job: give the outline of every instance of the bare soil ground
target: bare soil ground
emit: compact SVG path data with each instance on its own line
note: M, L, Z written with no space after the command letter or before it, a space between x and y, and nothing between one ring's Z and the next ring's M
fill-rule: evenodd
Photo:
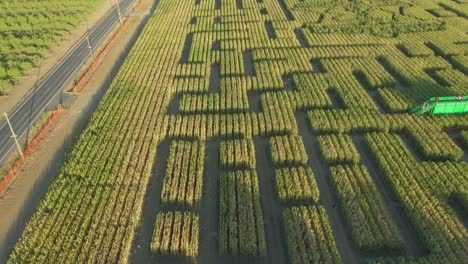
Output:
M408 217L405 213L404 209L397 199L390 184L381 173L380 170L375 162L372 158L369 152L369 148L366 142L364 135L360 134L355 134L351 136L361 158L361 165L363 165L367 168L372 179L383 200L385 205L390 213L392 219L395 223L400 234L403 240L405 251L405 255L409 257L420 257L429 253L423 245ZM379 256L385 256L387 252L380 252Z
M320 203L326 210L337 246L339 252L344 263L362 263L365 261L362 257L352 246L351 238L347 229L346 228L344 218L338 208L333 208L333 205L338 199L333 189L327 163L322 159L318 143L317 136L311 133L306 113L298 112L296 116L300 134L304 142L309 161L308 162L315 175L320 194Z
M65 159L66 154L70 151L76 140L86 126L88 121L110 84L137 38L147 20L143 19L147 17L156 0L141 0L140 16L133 16L126 31L117 42L79 95L72 95L75 100L70 110L65 110L54 126L47 133L34 152L29 158L18 177L9 189L0 198L0 210L1 214L0 221L0 263L5 263L12 249L22 233L26 224L35 211L37 206L51 183L58 173Z
M158 147L158 153L145 197L141 222L136 232L131 259L133 263L288 263L288 254L282 216L283 207L278 200L276 193L274 168L270 156L269 144L267 138L255 138L255 145L258 177L265 227L267 250L267 257L220 256L218 248L219 230L219 178L223 171L219 163L220 141L216 140L206 142L207 158L205 165L203 197L200 208L189 210L200 214L200 227L199 256L195 259L179 256L157 256L151 253L150 246L156 217L158 212L175 209L161 206L161 192L170 146L170 140L163 141ZM80 133L86 124L89 117L118 68L113 66L116 58L124 58L126 43L134 41L132 34L128 33L107 57L104 63L76 101L72 109L65 112L58 124L49 135L24 169L24 175L18 181L15 186L0 202L0 212L4 210L9 216L0 219L0 242L8 241L0 247L0 262L4 262L10 249L20 236L26 222L33 213L38 202L57 173L68 150L64 145ZM338 200L331 183L329 169L320 152L316 134L312 133L305 112L297 112L296 119L309 159L308 164L313 169L320 192L320 203L326 210L343 263L363 263L369 256L355 249L343 216L338 208L333 208L333 204ZM408 219L404 214L388 184L382 176L381 172L369 155L362 135L353 135L353 139L362 157L362 165L366 166L391 213L404 239L407 256L421 256L426 254ZM245 76L256 76L251 50L244 53ZM210 93L219 93L220 80L219 65L214 64L210 88ZM253 93L249 95L250 112L262 112L261 102L259 93ZM188 63L194 34L188 34L185 42L183 54L180 63ZM328 91L333 103L333 108L343 109L344 105L337 91ZM169 110L169 114L177 114L181 98L179 94L174 98ZM134 20L128 29L130 33L140 30L139 23L144 24L147 17ZM319 61L311 61L315 73L324 72ZM276 35L270 21L265 24L271 38L275 39ZM143 0L148 10L158 0ZM286 80L286 89L295 90L290 80ZM97 93L96 87L106 87ZM417 159L421 160L417 153L412 153ZM79 124L77 128L73 129L73 124ZM302 37L298 36L300 43ZM414 152L412 147L408 148Z
M169 153L170 141L165 141L158 147L158 158L154 166L154 173L150 181L149 188L146 194L143 210L143 216L133 246L132 263L263 263L287 263L287 252L282 220L282 210L276 196L274 169L269 155L268 140L264 138L256 138L255 142L258 178L265 225L265 232L267 244L267 257L241 256L221 256L218 249L219 233L219 220L220 178L224 171L219 162L220 140L206 142L207 156L205 164L203 196L201 207L189 210L200 214L200 229L199 256L193 259L181 256L163 256L151 254L150 247L155 221L158 212L172 210L172 208L166 208L161 205L160 196Z
M11 94L7 96L0 96L0 113L8 112L16 106L25 96L33 91L34 86L38 79L42 79L67 53L70 49L87 31L89 26L93 25L111 9L111 5L109 1L102 1L101 5L94 13L89 15L87 19L81 23L63 40L59 42L41 62L39 66L32 69L30 73L24 76L13 89Z
M257 166L257 173L259 181L259 187L261 196L261 200L265 225L265 233L267 244L267 256L265 259L265 263L287 263L288 261L287 249L285 232L283 223L282 210L280 203L277 198L276 182L275 177L275 173L270 153L269 142L267 139L259 138L254 140L255 146Z
M219 155L220 141L211 141L207 143L207 159L205 165L204 194L202 202L203 207L200 211L200 222L202 225L200 228L200 250L199 263L220 263L220 259L218 255L218 244L219 236L218 238L219 222L219 202L220 192L219 188L220 180L220 159Z
M137 230L137 234L132 247L134 248L131 260L132 263L151 263L156 258L151 252L150 247L154 226L156 219L157 213L161 211L161 198L160 194L162 190L163 178L164 178L167 164L166 160L169 154L170 146L170 141L165 141L158 146L157 157L153 170L153 174L150 179L147 191L146 192L143 208L143 213L140 224ZM174 262L179 262L181 258L174 258Z

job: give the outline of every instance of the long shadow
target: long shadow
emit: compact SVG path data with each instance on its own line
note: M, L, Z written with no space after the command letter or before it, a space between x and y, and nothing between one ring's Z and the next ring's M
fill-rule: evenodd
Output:
M302 49L303 48L309 48L310 46L301 28L296 28L294 31L296 37Z
M132 263L221 263L217 248L218 248L218 223L219 173L219 141L211 141L206 143L207 149L207 157L204 175L204 182L202 204L201 208L195 209L192 208L189 210L200 214L200 224L199 255L196 259L184 256L156 255L151 252L150 247L153 234L154 226L158 212L180 210L187 211L187 208L168 206L162 206L161 199L161 193L163 184L163 180L167 165L167 159L170 149L170 141L166 140L158 145L158 158L155 163L153 169L153 173L145 197L143 208L143 216L133 244Z
M461 161L468 163L468 148L466 148L462 141L461 135L458 131L457 133L448 133L448 135L456 145L458 145L464 152L463 156L461 157Z
M151 253L150 246L157 214L161 208L161 197L162 185L167 165L167 158L169 154L170 146L170 142L165 141L159 144L157 153L158 153L156 161L153 167L153 174L150 178L144 201L141 222L137 230L133 244L132 263L150 263L157 258Z
M111 83L121 64L116 64L116 70L112 69L112 73L116 73L110 75L101 89L92 97L91 101L75 124L71 129L72 133L63 142L61 148L56 151L44 172L37 179L25 200L15 222L15 226L8 232L3 242L0 246L0 263L6 263L11 251L21 236L25 227L35 212L37 207L43 198L52 182L58 174L66 159L67 154L73 150L73 147L78 140L82 132L87 126L90 118L92 114L96 109Z
M267 247L267 252L266 263L287 263L288 261L284 227L283 223L282 210L275 194L275 174L271 160L269 156L268 140L263 138L254 139L256 158L257 173L259 182L259 188L261 196L261 201L265 226L265 231Z
M425 69L424 72L429 76L438 84L443 87L450 87L451 85L448 81L442 78L441 78L436 74L437 70L429 69Z
M143 207L143 211L141 221L136 232L135 238L133 242L133 249L131 258L133 263L194 263L194 258L184 256L162 255L156 255L151 252L150 246L152 241L154 228L156 220L157 214L163 211L175 211L175 207L169 206L164 206L164 210L162 205L161 198L162 187L167 165L167 159L170 149L170 140L165 140L159 144L157 158L153 167L153 174L150 179L146 192Z
M285 74L287 75L283 75L282 77L284 85L284 89L287 91L292 92L297 90L297 87L292 74Z
M189 58L192 46L193 38L193 34L192 32L188 34L187 33L186 39L184 43L184 47L182 53L180 61L181 64L185 64L189 62Z
M206 263L210 264L219 263L265 263L264 258L256 256L224 255L220 255L219 245L220 233L219 226L220 214L220 178L226 170L221 169L219 152L220 150L220 140L207 141L207 155L205 175L204 192L202 207L200 210L200 254L198 259L198 263Z
M321 59L312 59L310 61L312 68L312 73L315 74L325 73L325 70L320 60Z
M449 205L453 210L454 211L456 216L460 219L460 221L464 224L465 228L468 228L468 212L466 207L462 205L464 204L458 196L452 194L452 195L449 196L447 201Z
M340 95L337 91L336 89L329 89L328 88L327 93L332 103L332 109L334 109L341 110L346 109L344 102Z
M258 113L263 111L261 105L261 99L260 94L252 92L250 93L248 93L249 107L250 114L251 113Z
M220 145L219 141L210 141L206 143L207 157L205 165L204 194L202 200L202 207L200 210L200 232L199 263L222 263L219 256L218 243L219 238L218 234L219 226L219 201L220 193L219 195L220 176L219 153Z
M308 125L307 114L299 111L296 115L297 124L299 128L299 132L305 144L306 151L309 159L308 164L312 169L316 177L316 181L320 192L320 203L326 210L337 246L341 259L346 261L346 263L364 263L364 259L360 256L352 246L352 241L345 227L344 218L338 209L333 207L333 205L338 199L333 189L327 165L321 156L319 147L317 137L311 133Z
M87 126L92 113L94 113L118 72L123 63L136 42L138 38L151 16L147 15L136 30L130 41L122 53L117 59L104 83L92 97L89 103L82 112L80 117L71 129L72 133L64 141L61 148L57 150L47 168L37 180L26 198L20 211L15 221L15 225L7 234L4 241L0 245L0 263L6 263L11 251L21 236L28 222L35 212L37 207L47 191L49 186L58 174L63 165L66 160L66 156L72 151L73 147L78 140L82 132ZM152 7L149 14L154 13L160 1L156 1Z
M432 80L431 76L427 74L428 70L430 72L434 70L430 68L425 68L420 71L420 73L427 76L427 78L410 79L406 76L397 71L395 65L393 65L391 61L384 57L378 57L377 62L392 76L395 81L395 88L402 92L409 101L415 105L421 103L431 97L444 96L456 96L453 89L449 87L442 86L437 83L437 80Z
M236 0L236 5L237 9L243 9L243 0Z
M293 15L287 6L285 1L283 0L278 0L278 2L285 15L286 18L290 21L294 20L294 16Z
M216 41L212 44L212 51L221 51L221 41L218 40Z
M167 113L171 115L175 115L179 114L179 109L182 98L182 95L174 95L173 98L172 98L168 108Z
M210 80L209 85L209 92L212 94L220 93L221 79L221 67L219 63L213 63L211 66Z
M255 68L254 64L253 53L250 49L243 52L244 73L244 77L249 77L256 76Z
M389 212L396 225L403 240L404 247L407 257L420 257L428 254L427 249L423 247L423 244L421 240L418 236L407 215L405 215L403 206L399 203L395 194L391 190L390 185L379 172L378 167L374 162L369 151L365 138L362 134L353 134L351 137L360 155L362 164L368 169L369 173ZM381 255L378 257L386 257Z
M410 138L410 136L408 132L407 131L403 131L399 136L406 147L415 159L417 162L421 162L425 160L425 159L420 151L418 151L418 147L415 144Z
M267 32L268 37L271 39L275 39L277 38L275 30L271 21L266 21L265 24L265 28Z
M462 17L466 19L468 19L468 15L465 13L444 3L439 3L438 5L445 10L450 11L456 14L457 16Z
M465 75L468 74L468 71L466 67L462 64L461 64L454 59L457 57L453 56L452 56L447 59L447 60L451 65L453 68L465 74Z
M405 45L399 44L397 44L396 47L400 52L408 58L412 58L411 54L408 51L404 46Z
M383 114L387 113L387 110L382 103L378 98L378 96L376 88L371 87L370 83L367 80L362 71L353 71L354 76L361 86L364 89L374 102L374 103L377 107L380 113Z
M5 237L5 240L0 243L0 263L7 263L8 258L15 245L21 236L29 220L36 211L37 206L39 205L45 194L49 186L55 178L59 171L62 165L66 160L65 155L72 150L72 144L67 144L68 140L63 141L64 147L56 152L48 166L42 175L38 177L27 197L24 202L20 211L15 221L15 225L10 229ZM73 140L70 136L70 141L74 141ZM81 129L84 129L84 124ZM79 135L79 132L75 133ZM80 131L82 130L75 130Z

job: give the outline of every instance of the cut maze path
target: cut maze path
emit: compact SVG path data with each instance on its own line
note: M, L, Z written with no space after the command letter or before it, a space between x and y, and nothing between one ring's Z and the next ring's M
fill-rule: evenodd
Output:
M267 139L257 138L255 141L255 148L260 191L263 210L263 214L265 222L265 227L267 246L267 256L264 261L267 263L287 263L288 259L287 257L286 242L284 230L282 211L277 198L275 183L275 174L270 156L269 143Z
M379 172L377 164L373 161L364 135L360 134L353 134L352 136L353 142L357 149L361 158L361 164L367 168L376 187L384 201L385 206L389 210L392 217L391 221L394 221L403 240L405 251L407 257L421 257L428 254L428 250L424 247L422 242L416 233L409 219L405 214L404 209L399 203L392 190L389 183L385 181L383 174Z
M199 259L200 263L225 263L225 259L219 256L218 251L218 244L219 238L218 234L219 226L219 200L220 194L219 187L221 174L219 160L219 155L220 141L209 141L206 143L207 151L207 158L205 163L204 184L202 206L200 210L200 220L202 224L200 227L200 252Z
M306 114L302 112L297 112L296 117L297 123L299 127L299 132L304 142L308 157L308 163L314 172L320 192L320 204L325 208L329 218L335 240L342 260L348 263L362 263L364 260L352 246L352 242L346 229L343 219L344 219L338 208L333 208L333 205L338 199L334 192L330 179L328 167L321 156L317 138L309 129L308 123L308 118Z
M461 242L466 231L460 222L436 213L444 211L437 203L418 207L422 215L413 214L405 199L395 200L402 195L422 205L429 200L422 192L428 191L415 182L431 179L406 176L399 179L410 184L393 193L391 186L394 182L400 164L409 172L422 161L424 166L450 171L462 183L462 162L447 161L451 166L426 162L416 154L417 148L406 145L415 157L414 161L395 134L422 123L424 118L378 109L377 88L386 106L400 98L411 101L413 95L428 96L439 86L423 70L426 63L442 71L451 66L438 56L427 55L407 56L398 49L401 40L361 34L342 34L330 23L330 13L334 3L322 3L324 8L314 7L314 1L210 0L161 0L160 11L154 13L137 49L132 50L124 71L118 77L103 101L103 109L97 112L83 136L98 143L99 151L91 154L84 151L70 162L79 169L65 167L76 173L64 179L81 183L81 178L102 175L113 197L123 198L100 201L103 211L114 212L127 226L121 227L111 216L97 222L110 227L92 238L107 253L105 246L126 251L131 240L131 263L302 263L308 260L340 257L344 263L361 263L381 257L407 260L423 258L429 262L445 257L456 262L463 253L454 243ZM364 181L371 184L351 188L358 195L370 185L371 193L359 207L370 220L364 219L362 223L385 223L362 232L364 240L384 231L386 222L368 214L376 208L370 201L379 193L384 198L376 205L387 208L403 239L406 252L390 255L385 252L367 253L357 249L353 226L346 222L347 211L335 204L341 196L329 164L325 162L318 137L331 132L348 140L346 146L356 145L362 160L355 164L370 170ZM149 248L158 214L172 217L174 211L191 212L199 222L196 257L181 256L195 253L179 250L162 231L155 237L171 246L170 252L154 255ZM205 147L206 160L193 163L194 153L190 146L179 153L179 144L187 147L188 142ZM382 148L370 154L364 135L372 130ZM199 177L203 177L203 188L200 206L188 201L199 183ZM440 121L462 130L468 123L463 118L455 117ZM382 165L382 172L372 156L384 159L394 166L390 172ZM303 197L279 198L277 188L287 193L303 192ZM111 153L101 158L107 163L87 168L99 153ZM450 48L462 46L462 37L451 33ZM433 84L429 92L415 86L418 73L424 80L418 84ZM423 241L428 248L431 234L441 243L429 249L420 246ZM166 229L171 239L178 229L171 221ZM171 153L171 173L165 174L169 153L178 152L176 159ZM405 50L422 52L405 38ZM24 248L28 249L34 243L25 232ZM62 240L51 235L44 240L48 243ZM314 32L330 26L334 33ZM395 153L407 153L407 160L399 159ZM406 87L394 87L399 77ZM449 220L450 231L439 227ZM358 19L359 15L349 11L349 18ZM87 215L81 209L75 220ZM203 176L199 172L200 164L205 164ZM67 196L51 191L65 201ZM366 211L365 202L372 205L372 210ZM319 188L321 198L312 197ZM90 205L77 204L75 208L86 208ZM81 177L81 171L95 170ZM282 187L288 178L292 186ZM302 188L308 182L314 190ZM441 32L433 31L429 37L437 36ZM90 143L76 146L88 149ZM122 248L112 245L114 238ZM56 235L65 230L54 228ZM398 9L392 8L394 15L398 17ZM429 134L426 141L437 139ZM426 235L421 227L431 229ZM89 188L100 188L99 182ZM406 17L413 9L405 9ZM454 188L443 191L464 191ZM298 259L291 252L302 254ZM126 153L127 147L136 151ZM125 208L136 209L124 213Z

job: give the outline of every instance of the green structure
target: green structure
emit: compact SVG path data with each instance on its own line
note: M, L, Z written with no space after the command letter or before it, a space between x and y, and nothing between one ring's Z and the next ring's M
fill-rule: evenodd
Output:
M447 97L433 97L428 100L421 105L412 110L411 109L411 113L420 114L431 114L435 115L454 114L461 114L468 113L468 96L449 96Z

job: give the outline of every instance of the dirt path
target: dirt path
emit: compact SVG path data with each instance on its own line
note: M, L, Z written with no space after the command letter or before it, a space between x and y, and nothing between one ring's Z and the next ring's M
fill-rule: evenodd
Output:
M361 159L361 164L367 168L372 179L379 193L380 193L385 205L389 211L392 219L396 225L399 233L403 239L404 246L407 257L420 257L426 255L428 252L423 246L422 242L415 231L410 221L404 212L404 208L401 206L391 188L390 185L379 172L377 165L371 158L364 135L360 134L354 134L352 137L353 142L359 152Z
M213 63L211 66L210 80L209 83L209 90L210 94L220 94L221 92L221 65L218 63Z
M143 213L141 222L136 232L137 232L133 245L132 259L132 263L151 263L159 261L162 259L156 257L151 253L150 246L155 223L156 219L157 213L161 211L161 197L162 185L167 165L167 158L169 155L170 145L170 141L165 141L159 144L156 162L153 169L153 174L151 177L145 197L143 208ZM176 258L175 261L180 262L181 258Z
M286 239L285 232L283 226L282 208L276 198L275 178L275 174L272 162L269 153L269 143L267 139L259 138L255 140L255 147L257 167L257 173L259 181L259 186L263 211L263 215L265 223L265 231L267 246L267 256L264 263L287 263L288 261Z
M113 48L80 94L73 97L74 103L71 109L65 110L57 122L41 141L36 150L29 158L19 175L9 190L0 197L0 254L0 263L5 263L12 249L21 235L26 224L35 211L37 206L48 187L58 173L65 159L65 155L69 152L77 138L85 127L89 118L94 111L137 38L145 21L143 16L134 16L131 21L127 30ZM146 15L157 0L142 0L141 13Z
M299 42L301 48L310 48L309 42L307 40L304 33L303 32L301 28L296 28L294 31L297 41L298 39L298 44ZM313 71L314 73L316 72L315 70ZM314 67L312 68L314 69Z
M220 141L211 141L207 143L207 159L205 165L204 185L202 205L200 212L200 246L199 263L222 263L219 256L218 243L219 218L220 180L221 174L219 160Z
M338 200L331 185L330 177L327 165L321 156L316 136L311 133L309 127L306 113L300 112L296 114L296 116L298 127L306 148L306 150L309 160L308 164L312 169L316 177L316 181L318 185L320 193L320 203L326 210L337 246L339 252L344 263L363 263L364 259L360 256L352 246L352 241L345 227L344 219L339 210L332 207L333 203Z
M38 78L41 79L65 56L70 49L87 31L89 26L93 25L111 9L111 5L109 1L103 0L99 7L94 13L90 14L86 20L79 24L77 26L64 40L58 42L56 46L51 49L49 54L44 58L41 61L39 66L32 69L30 73L24 76L13 89L11 94L7 96L0 96L0 113L8 112L12 109L28 94L32 92L32 89Z

